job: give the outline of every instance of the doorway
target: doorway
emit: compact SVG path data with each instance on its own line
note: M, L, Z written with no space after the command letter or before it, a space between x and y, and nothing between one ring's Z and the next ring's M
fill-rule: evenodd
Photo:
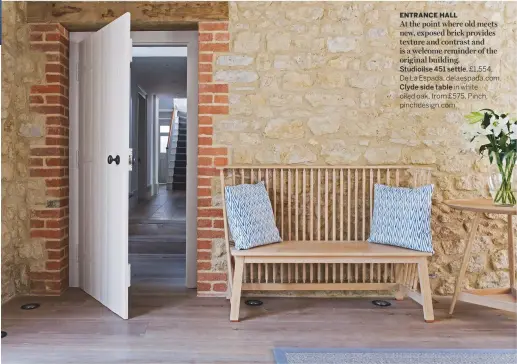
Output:
M144 78L136 83L136 97L131 91L130 122L134 117L135 123L130 129L130 139L133 155L131 162L129 198L136 201L130 210L121 209L120 214L126 214L129 224L133 219L143 218L155 226L145 226L153 232L133 245L129 242L129 254L142 255L160 253L178 255L174 257L163 257L158 263L163 263L164 271L180 258L184 267L177 269L172 280L176 285L181 281L183 287L196 288L196 274L197 164L197 105L198 83L197 79L198 37L196 31L164 32L154 32L131 32L134 50L141 51L145 48L182 49L186 54L186 86L185 95L175 98L187 100L184 112L185 126L189 131L185 137L185 142L188 147L185 164L185 186L195 186L185 190L180 194L168 187L170 180L159 181L160 150L165 132L160 123L160 100L172 95L163 90L156 90L144 85L153 78ZM79 118L77 108L80 97L77 82L70 82L70 151L71 159L77 155L78 146ZM70 286L79 287L81 280L79 267L81 260L80 238L71 230L70 235ZM80 201L76 199L80 177L79 172L75 179L71 168L71 201L70 212L71 228L79 229L81 224L78 218L77 208ZM78 44L90 33L71 33L70 63L79 61ZM136 259L131 268L131 278L137 277L138 271L157 266L156 262L143 262ZM130 234L135 231L138 237L145 229L137 223L128 229ZM71 80L78 80L78 68L71 64ZM183 246L175 245L169 246L165 244L172 236L174 241L182 240ZM168 128L167 146L170 146L171 132L175 126L171 123ZM133 67L139 57L133 54ZM145 240L153 242L155 246L147 245ZM182 114L178 112L176 116L171 116L170 121Z

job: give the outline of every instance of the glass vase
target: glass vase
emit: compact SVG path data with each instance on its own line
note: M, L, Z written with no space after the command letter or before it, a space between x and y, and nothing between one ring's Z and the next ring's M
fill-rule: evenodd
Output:
M517 174L515 171L517 152L511 152L503 156L493 153L492 156L492 163L489 170L489 189L494 202L497 205L501 205L512 206L517 204Z

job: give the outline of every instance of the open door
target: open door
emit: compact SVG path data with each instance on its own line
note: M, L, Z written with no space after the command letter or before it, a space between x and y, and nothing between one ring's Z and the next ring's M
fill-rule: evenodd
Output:
M132 44L130 36L130 14L127 13L80 42L79 71L79 240L80 287L112 311L124 319L128 319L128 289L130 281L130 271L128 263L128 207L130 154L129 145L130 91L130 68Z

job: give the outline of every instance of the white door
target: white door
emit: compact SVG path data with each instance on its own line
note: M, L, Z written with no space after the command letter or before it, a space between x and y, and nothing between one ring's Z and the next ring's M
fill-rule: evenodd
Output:
M122 318L128 319L128 288L129 284L128 245L129 145L130 77L130 68L132 44L130 36L130 14L127 13L80 42L79 70L79 237L80 287L85 291Z

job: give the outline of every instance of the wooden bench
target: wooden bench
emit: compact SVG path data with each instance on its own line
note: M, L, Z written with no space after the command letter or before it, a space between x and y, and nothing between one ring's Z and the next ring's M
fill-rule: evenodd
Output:
M425 322L434 321L430 283L428 273L427 259L431 254L391 246L367 243L373 208L373 188L376 183L397 186L418 186L430 183L432 171L428 168L401 166L235 166L222 168L220 172L223 198L225 186L264 181L271 200L282 242L246 250L237 250L231 247L225 205L223 201L224 221L226 244L228 273L228 296L231 300L230 321L239 321L241 291L348 290L394 291L395 299L402 299L406 294L422 306Z

